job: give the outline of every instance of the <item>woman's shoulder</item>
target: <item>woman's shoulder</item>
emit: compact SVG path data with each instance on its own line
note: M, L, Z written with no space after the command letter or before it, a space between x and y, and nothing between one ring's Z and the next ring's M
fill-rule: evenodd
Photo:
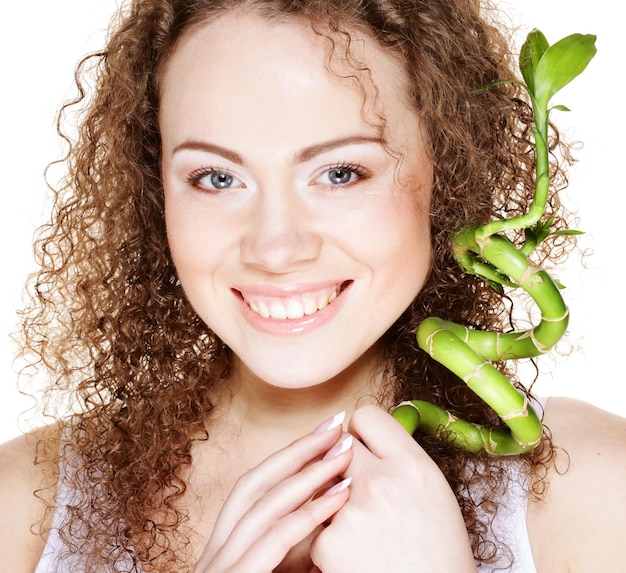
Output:
M556 462L550 473L547 494L542 501L531 502L529 509L529 530L534 553L540 571L567 571L571 573L593 571L615 572L623 570L623 550L621 538L626 521L626 419L583 402L565 398L552 398L546 406L544 421L552 436L553 445L557 448Z
M59 432L58 428L50 426L18 437L0 445L0 514L0 552L3 570L19 573L33 571L45 545L45 531L50 526L51 512L46 512L46 508L53 505L57 472L56 464Z

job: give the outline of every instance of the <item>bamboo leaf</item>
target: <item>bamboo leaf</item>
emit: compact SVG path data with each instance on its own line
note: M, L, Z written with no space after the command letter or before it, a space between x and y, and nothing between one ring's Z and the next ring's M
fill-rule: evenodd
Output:
M544 221L539 221L534 226L526 228L524 231L525 237L525 242L528 246L524 250L525 252L533 249L544 241L551 233L551 227L554 221L555 217L553 216Z
M560 40L548 48L543 54L534 71L534 94L538 104L545 109L553 95L582 73L596 53L595 41L596 35L573 34Z
M498 85L507 84L512 84L524 85L520 82L515 80L504 80L496 80L483 85L473 89L472 91L475 93L479 93L487 90Z
M500 295L504 295L505 292L503 287L500 283L490 280L485 279L487 280L484 281L491 286L490 287Z
M519 64L520 70L531 94L535 93L535 84L534 75L538 64L546 50L550 47L545 35L540 31L534 28L528 35L520 51Z
M574 236L586 234L583 231L571 229L562 229L564 230L559 230L552 233L551 234L551 235L562 236Z

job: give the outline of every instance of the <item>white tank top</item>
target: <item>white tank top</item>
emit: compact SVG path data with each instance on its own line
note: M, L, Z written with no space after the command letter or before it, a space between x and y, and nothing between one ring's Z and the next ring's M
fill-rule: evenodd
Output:
M498 510L492 524L492 528L498 543L509 548L514 560L512 567L509 562L510 556L504 554L496 563L480 565L477 570L481 573L494 573L498 571L506 571L510 573L537 573L526 523L528 500L527 490L524 486L525 481L521 473L521 465L511 458L510 463L511 479L506 492L498 501ZM80 556L69 558L58 564L57 557L64 548L64 544L59 534L59 529L65 517L64 507L71 502L76 493L68 488L61 479L57 497L57 502L51 529L44 550L37 567L34 573L81 573L83 569L80 563ZM132 570L131 563L117 563L119 570ZM542 400L538 405L541 411L545 406L546 400Z
M506 571L510 573L537 573L533 558L530 542L526 525L527 505L527 493L516 481L512 481L507 493L499 502L499 509L493 522L493 530L499 542L507 546L515 558L511 569L509 565L508 558L504 555L496 564L482 565L477 568L480 573L491 573L497 571ZM64 545L59 535L58 529L64 517L63 506L59 497L59 502L55 511L52 527L44 551L36 569L35 573L79 573L83 571L78 558L70 558L59 565L56 561L55 557ZM131 570L128 564L124 570Z
M492 523L492 529L498 543L508 547L510 555L502 554L495 563L486 564L478 566L478 572L483 573L501 572L514 573L537 573L532 552L527 526L528 493L524 486L525 480L520 471L522 465L514 462L510 465L512 478L505 493L498 501L498 509ZM510 562L511 554L513 558L512 566Z

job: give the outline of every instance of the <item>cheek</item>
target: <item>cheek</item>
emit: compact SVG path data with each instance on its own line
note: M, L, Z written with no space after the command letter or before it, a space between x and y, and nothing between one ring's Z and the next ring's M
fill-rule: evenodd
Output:
M214 227L207 221L201 221L197 212L183 201L169 193L165 190L165 219L168 244L175 267L184 287L186 282L196 274L212 267L212 258L217 249Z
M406 194L404 200L390 207L386 217L381 217L381 224L377 233L377 247L373 244L372 248L378 248L381 264L388 269L384 279L389 293L397 298L400 305L406 307L420 291L429 273L432 260L432 251L429 212L421 200L418 205L414 194Z
M166 191L165 196L165 218L168 243L172 258L179 273L185 270L186 267L193 263L193 256L196 251L193 247L191 237L193 236L188 219L184 216L183 212L170 198L168 201L168 194Z
M417 201L413 192L404 191L401 197L396 196L391 200L379 206L372 220L369 243L371 249L380 253L380 257L388 259L396 263L404 261L407 267L411 261L417 263L421 266L430 262L431 248L430 218L427 208L423 205L421 200Z

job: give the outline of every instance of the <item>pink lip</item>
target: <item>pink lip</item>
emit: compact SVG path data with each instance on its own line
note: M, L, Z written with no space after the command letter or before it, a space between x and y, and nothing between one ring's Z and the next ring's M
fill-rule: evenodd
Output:
M262 332L273 335L290 335L307 333L320 327L332 320L339 311L343 304L351 285L350 281L344 283L344 285L337 297L331 304L311 315L296 319L282 319L264 318L250 309L239 290L232 289L243 316L252 327ZM247 294L257 294L267 296L286 296L313 292L337 283L333 282L326 283L304 284L286 287L266 286L268 285L248 287L244 288Z
M240 293L244 292L249 295L259 295L271 297L284 297L305 294L322 290L340 284L345 284L350 281L328 281L321 283L307 283L292 285L281 286L275 285L247 285L244 287L234 289Z

